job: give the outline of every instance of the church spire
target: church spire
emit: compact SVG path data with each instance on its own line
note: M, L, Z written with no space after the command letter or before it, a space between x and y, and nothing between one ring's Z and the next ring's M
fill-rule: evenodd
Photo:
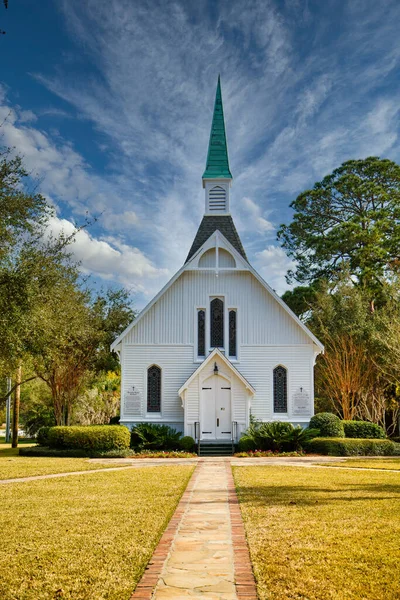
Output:
M203 174L203 187L206 179L232 179L232 175L230 171L229 164L224 117L221 89L220 76L218 76L218 79L214 109L207 157L206 168Z

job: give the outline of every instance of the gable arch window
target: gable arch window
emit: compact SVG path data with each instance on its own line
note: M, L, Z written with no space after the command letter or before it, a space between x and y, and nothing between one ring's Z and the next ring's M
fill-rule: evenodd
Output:
M273 374L273 391L274 413L287 413L287 369L280 365L274 369Z
M210 212L217 211L224 211L226 208L226 190L222 187L217 185L210 189L209 194L209 208Z
M210 337L211 347L216 348L224 348L224 302L219 298L214 298L210 304Z
M161 368L156 365L153 365L148 368L147 373L147 413L161 413Z

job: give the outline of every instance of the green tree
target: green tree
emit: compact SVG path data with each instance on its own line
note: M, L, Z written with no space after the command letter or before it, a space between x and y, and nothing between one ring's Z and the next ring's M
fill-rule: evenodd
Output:
M97 373L102 372L114 371L119 373L120 369L120 365L119 360L115 352L110 352L110 347L112 343L118 336L131 322L134 318L136 314L132 307L132 301L129 293L126 289L110 289L100 292L95 296L93 304L93 310L98 320L98 326L103 333L99 346L96 353L96 358L94 368Z
M300 283L313 282L323 279L333 281L345 266L355 282L366 290L369 296L370 310L374 310L375 301L382 291L382 285L400 270L400 166L390 160L370 157L365 159L347 161L311 189L301 193L291 205L295 212L292 223L279 228L278 237L289 256L293 257L297 266L295 270L288 273L288 281L296 280Z

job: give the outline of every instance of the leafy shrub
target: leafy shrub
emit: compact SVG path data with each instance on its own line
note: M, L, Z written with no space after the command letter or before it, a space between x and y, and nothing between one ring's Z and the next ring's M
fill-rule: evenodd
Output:
M266 450L279 451L281 450L285 442L285 436L294 429L292 423L281 422L277 421L273 422L263 423L252 419L249 427L244 433L240 440L241 445L240 448L247 448L244 451L256 449L266 451Z
M166 425L150 423L140 423L132 428L131 433L131 447L137 450L145 449L162 450L177 450L180 446L180 438L182 437L182 433Z
M190 436L183 436L179 441L179 445L181 449L186 451L191 453L194 449L195 445L195 440Z
M290 451L298 451L306 447L307 443L312 439L319 435L319 429L314 429L304 428L299 425L286 433L283 438L283 446L286 447Z
M247 453L247 452L256 450L254 440L249 437L246 436L248 435L244 435L244 436L240 438L237 445L237 449L239 453Z
M344 428L345 438L361 438L370 439L375 438L386 439L386 434L382 427L374 423L363 421L343 420L342 423Z
M331 413L318 413L312 417L309 424L309 428L312 429L314 428L319 429L319 437L329 437L340 438L345 437L344 431L343 424L339 417Z
M37 444L41 446L48 446L49 443L48 436L51 427L47 426L43 426L38 430L36 438Z
M124 450L129 448L130 436L129 430L123 426L111 426L101 425L99 426L59 426L50 428L48 432L48 444L50 448L71 450L75 449L90 452L104 452L112 450Z
M248 451L236 452L234 455L235 457L242 458L250 457L255 458L259 457L262 458L269 457L273 458L278 457L300 457L306 454L302 451L277 452L274 452L270 450L266 451L254 450L256 451Z
M146 458L194 458L198 456L194 453L181 450L169 450L165 451L159 450L143 450L140 452L135 454L134 457L135 459Z
M46 427L51 427L56 425L56 422L53 409L45 404L33 404L25 414L23 418L23 428L27 437L35 437L41 428Z
M109 421L109 425L116 425L120 424L120 415L116 415L116 416L111 417Z
M307 452L335 456L366 456L370 455L379 456L389 456L397 454L397 445L389 440L379 439L333 438L320 438L316 437L307 444Z

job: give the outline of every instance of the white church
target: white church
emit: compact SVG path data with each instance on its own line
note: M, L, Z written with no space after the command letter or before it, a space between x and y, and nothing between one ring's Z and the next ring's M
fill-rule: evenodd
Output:
M249 424L250 415L261 421L285 421L306 426L314 412L313 370L316 358L324 347L249 263L231 215L230 192L232 177L229 166L220 81L218 82L206 166L202 179L205 192L205 213L185 262L181 268L111 346L119 355L122 369L120 422L129 428L141 422L166 424L206 443L229 443L237 441Z

